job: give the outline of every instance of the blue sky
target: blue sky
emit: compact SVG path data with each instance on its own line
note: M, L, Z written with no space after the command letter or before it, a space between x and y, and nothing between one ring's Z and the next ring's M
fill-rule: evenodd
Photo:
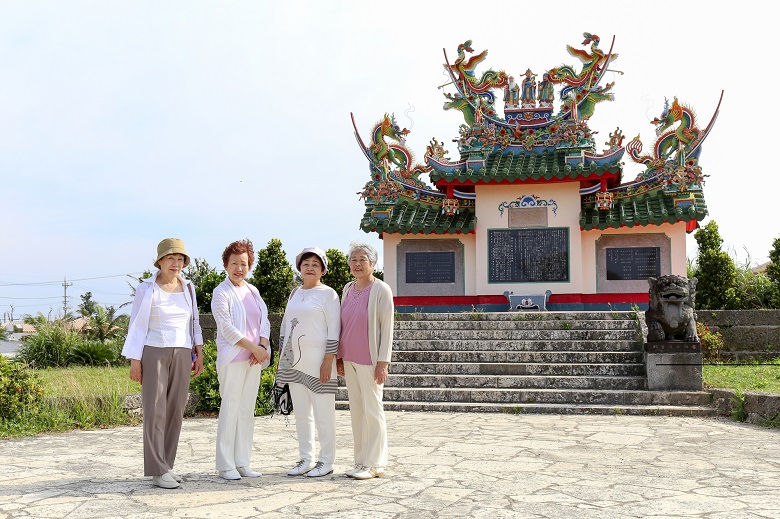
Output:
M700 162L708 176L705 192L711 218L717 221L727 246L744 262L747 248L754 263L766 262L773 238L778 238L772 172L759 153L771 148L769 126L779 119L773 95L759 96L757 83L773 65L767 51L774 47L772 21L744 1L739 9L726 2L655 2L652 8L625 2L619 9L568 1L544 4L511 2L368 2L42 1L2 2L0 21L0 217L4 230L0 250L0 317L14 305L14 314L62 311L63 277L76 280L68 290L73 306L88 289L100 303L117 305L130 298L124 275L150 268L158 240L171 236L183 238L190 254L217 266L224 245L247 236L260 248L276 236L290 257L309 244L346 250L351 240L365 240L381 249L381 240L357 229L364 208L356 195L368 178L368 168L352 137L351 111L364 137L384 112L394 112L400 124L412 130L407 143L420 160L431 137L445 142L453 158L460 114L442 110L443 48L453 57L461 42L471 38L475 50L491 50L481 68L503 69L517 77L528 67L537 73L573 61L564 46L581 44L583 31L598 34L607 50L613 34L619 58L612 66L616 101L599 105L590 125L604 142L617 125L629 139L640 133L647 148L654 133L649 121L660 113L665 96L692 105L704 126L725 89L720 118L704 147ZM625 178L631 180L640 169L628 163ZM691 235L688 256L696 250Z

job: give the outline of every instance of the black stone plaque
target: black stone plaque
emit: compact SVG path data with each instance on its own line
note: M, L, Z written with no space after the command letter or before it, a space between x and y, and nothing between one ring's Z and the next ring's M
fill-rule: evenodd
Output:
M525 229L509 229L489 230L488 241L489 282L541 282L546 281L565 282L569 281L569 228L527 228Z
M405 257L406 261L406 283L455 283L455 252L451 251L444 251L442 252L407 252Z
M652 277L656 277L660 276L660 247L626 247L624 248L605 248L606 258L607 280L644 280Z

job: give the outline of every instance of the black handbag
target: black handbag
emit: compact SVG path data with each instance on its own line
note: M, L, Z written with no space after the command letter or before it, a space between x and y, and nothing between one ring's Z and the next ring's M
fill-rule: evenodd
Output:
M272 401L274 412L286 416L291 414L293 410L293 404L289 388L289 384L286 383L282 384L278 382L275 382L271 392Z

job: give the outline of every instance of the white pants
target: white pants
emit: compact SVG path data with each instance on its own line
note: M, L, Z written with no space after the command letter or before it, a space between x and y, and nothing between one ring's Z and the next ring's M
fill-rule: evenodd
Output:
M218 374L221 403L218 422L216 446L216 469L221 472L239 467L250 466L254 427L254 412L261 376L261 368L259 364L252 366L246 361L228 363Z
M344 361L345 378L347 387L353 435L355 464L371 467L383 467L387 464L388 450L386 421L382 403L383 393L383 385L377 384L374 378L375 367L368 365L363 365Z
M290 383L289 387L292 400L299 446L299 455L301 460L318 461L332 465L335 460L336 436L335 407L335 394L322 394L314 393L304 385L299 383ZM319 458L315 458L315 424L320 446Z

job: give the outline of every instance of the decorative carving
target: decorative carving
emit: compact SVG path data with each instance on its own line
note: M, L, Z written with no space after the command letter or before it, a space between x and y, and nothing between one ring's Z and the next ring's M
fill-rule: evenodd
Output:
M649 288L649 309L644 313L648 329L648 342L654 342L674 340L682 340L690 342L694 342L699 340L696 330L695 298L696 278L689 279L685 277L674 275L667 275L656 278L648 278Z
M501 217L506 209L517 208L521 208L543 206L548 206L552 207L554 216L557 216L557 203L554 199L544 200L537 196L532 194L533 195L523 195L510 202L504 201L498 207Z

